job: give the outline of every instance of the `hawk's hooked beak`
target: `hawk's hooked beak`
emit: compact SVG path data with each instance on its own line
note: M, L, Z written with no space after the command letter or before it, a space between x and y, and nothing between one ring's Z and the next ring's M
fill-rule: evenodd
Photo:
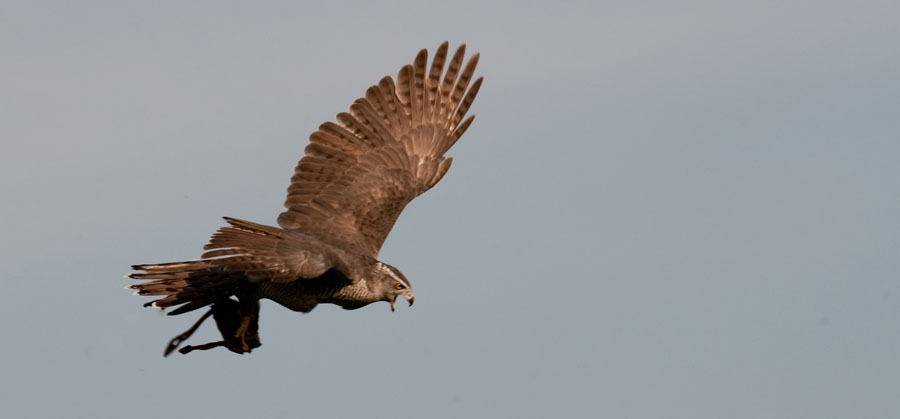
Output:
M414 297L412 293L413 292L408 292L404 294L404 298L408 301L409 306L412 306L414 302ZM391 308L392 312L395 311L395 304L397 296L395 295L390 301Z

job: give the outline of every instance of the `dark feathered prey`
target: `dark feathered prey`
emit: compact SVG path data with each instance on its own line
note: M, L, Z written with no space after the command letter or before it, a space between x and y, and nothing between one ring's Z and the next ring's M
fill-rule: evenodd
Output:
M413 294L410 283L397 269L377 259L380 248L405 205L435 185L448 171L452 159L444 156L471 124L474 116L464 118L482 83L481 77L470 84L479 57L476 52L464 65L465 45L459 47L448 62L448 43L439 46L429 69L426 50L420 50L413 63L402 67L396 80L386 76L352 104L348 112L337 114L337 122L326 122L310 135L310 141L292 176L285 204L286 209L278 218L279 228L226 217L227 225L213 234L200 260L172 263L135 265L131 278L147 281L130 286L137 294L157 297L146 305L172 310L167 314L175 315L210 307L192 328L172 340L164 352L166 356L181 345L207 317L213 316L224 340L180 349L181 353L223 346L236 353L246 353L259 346L258 329L259 299L268 298L292 310L309 313L319 303L332 303L351 310L379 301L389 302L393 311L398 296L413 304Z

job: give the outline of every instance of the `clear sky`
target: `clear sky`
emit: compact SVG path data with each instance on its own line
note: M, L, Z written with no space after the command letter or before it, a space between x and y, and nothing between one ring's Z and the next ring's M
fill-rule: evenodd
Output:
M384 418L900 418L900 6L894 1L588 2L331 2L324 6L298 2L4 2L0 7L0 232L0 312L3 340L0 362L0 416L7 418L351 417ZM262 347L243 357L220 349L162 358L164 345L200 314L164 318L124 289L129 264L193 259L225 215L274 225L292 171L312 130L349 106L367 87L446 39L482 53L478 74L486 78L474 107L475 123L451 152L455 165L439 185L406 208L380 256L406 273L416 292L416 306L391 313L385 302L352 312L325 305L304 316L264 301L261 322ZM190 342L199 344L218 338L211 321Z

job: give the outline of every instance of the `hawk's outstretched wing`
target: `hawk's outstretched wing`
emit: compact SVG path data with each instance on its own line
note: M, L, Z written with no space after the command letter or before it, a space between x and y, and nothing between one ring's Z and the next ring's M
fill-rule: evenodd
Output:
M446 41L437 49L431 67L427 68L427 50L421 50L412 64L401 68L396 83L389 75L367 90L365 97L356 100L347 112L336 115L339 123L325 122L310 137L310 142L292 177L285 203L286 211L280 214L278 222L283 228L312 236L323 242L359 255L374 258L404 207L413 199L435 185L450 167L451 159L444 156L470 125L474 116L463 120L479 89L482 77L469 86L479 55L475 53L463 67L465 44L459 47L443 71L449 47Z

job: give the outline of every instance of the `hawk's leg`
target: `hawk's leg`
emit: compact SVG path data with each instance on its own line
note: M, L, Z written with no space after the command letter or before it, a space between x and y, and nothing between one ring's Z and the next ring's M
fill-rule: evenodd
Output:
M234 337L240 339L241 347L243 351L249 351L250 349L248 344L246 340L247 336L246 336L251 320L251 316L242 316L240 325L234 335Z
M258 335L259 300L251 298L246 298L239 302L229 299L215 305L213 314L223 338L222 345L233 352L241 354L250 352L255 348L261 346Z
M212 315L222 336L223 340L194 346L188 345L179 350L183 355L195 350L206 350L222 346L238 354L248 353L261 345L258 335L258 326L259 304L258 300L252 299L244 299L248 302L241 302L230 299L225 299L213 304L212 308L198 320L192 328L173 339L166 350L166 356L189 337L200 325L207 318Z

